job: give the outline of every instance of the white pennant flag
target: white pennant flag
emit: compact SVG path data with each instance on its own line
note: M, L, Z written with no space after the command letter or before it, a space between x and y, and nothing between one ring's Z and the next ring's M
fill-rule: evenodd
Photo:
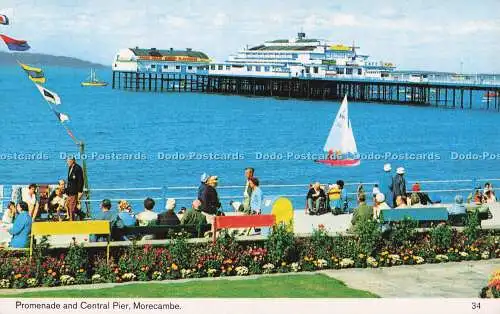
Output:
M35 84L43 97L44 97L45 100L55 105L57 105L61 104L61 100L59 96L55 93L37 84Z

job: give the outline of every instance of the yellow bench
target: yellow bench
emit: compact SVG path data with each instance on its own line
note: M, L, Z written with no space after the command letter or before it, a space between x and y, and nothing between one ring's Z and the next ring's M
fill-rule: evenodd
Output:
M109 249L111 230L109 221L105 220L96 220L92 221L74 221L52 222L33 222L32 227L30 241L30 259L33 251L33 244L35 236L65 235L80 235L84 234L107 235L106 255L109 262Z

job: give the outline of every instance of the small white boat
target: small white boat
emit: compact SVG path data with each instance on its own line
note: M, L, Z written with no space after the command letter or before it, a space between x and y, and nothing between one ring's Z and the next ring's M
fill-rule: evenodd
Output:
M356 142L353 133L350 120L348 114L348 107L347 94L343 100L340 108L333 123L332 127L325 143L324 150L329 156L325 159L315 161L319 163L331 166L358 166L360 163Z

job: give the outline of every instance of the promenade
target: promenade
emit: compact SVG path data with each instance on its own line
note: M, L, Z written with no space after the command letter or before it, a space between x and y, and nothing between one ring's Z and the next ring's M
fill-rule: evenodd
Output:
M490 275L496 270L500 270L500 259L493 259L484 261L452 262L448 263L390 267L379 268L327 270L321 272L333 278L343 281L348 287L369 291L382 297L403 298L477 298L481 289L485 286Z

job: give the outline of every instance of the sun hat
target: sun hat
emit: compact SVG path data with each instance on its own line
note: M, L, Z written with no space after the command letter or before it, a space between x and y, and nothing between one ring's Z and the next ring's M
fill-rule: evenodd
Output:
M455 203L458 204L462 204L463 202L463 197L460 195L456 195L454 201L455 199Z
M207 179L208 181L209 175L207 173L203 173L200 178L200 181L204 183L206 183Z
M385 201L385 197L384 194L380 193L379 192L376 196L376 201L379 203L383 203Z
M404 167L398 167L396 171L397 174L404 174L405 172L405 171Z
M165 209L168 210L173 210L175 208L176 204L176 200L172 198L168 198L166 202Z
M390 163L388 163L384 164L384 168L383 166L384 171L388 172L392 170L392 168Z

